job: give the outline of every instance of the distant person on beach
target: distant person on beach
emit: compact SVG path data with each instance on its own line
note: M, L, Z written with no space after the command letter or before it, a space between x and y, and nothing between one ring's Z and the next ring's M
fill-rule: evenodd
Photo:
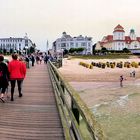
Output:
M22 87L23 81L25 77L26 73L26 66L24 62L20 61L16 58L18 58L18 55L16 54L12 54L12 59L13 59L10 63L9 61L8 68L10 76L11 90L11 101L14 101L13 95L14 97L14 92L16 81L17 81L19 96L20 97L22 97Z
M2 55L0 55L0 94L1 92L0 98L2 102L5 102L5 96L6 98L5 94L7 87L8 89L8 84L9 74L7 65L3 62L4 60L4 56Z
M123 87L123 81L124 79L122 74L120 77L120 87Z
M135 78L136 73L135 70L132 72L132 76Z

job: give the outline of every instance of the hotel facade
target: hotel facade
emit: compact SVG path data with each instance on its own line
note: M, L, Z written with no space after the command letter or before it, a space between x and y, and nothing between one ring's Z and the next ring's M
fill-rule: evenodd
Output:
M53 48L52 46L54 53L57 52L62 52L64 50L70 50L72 48L84 48L84 52L83 50L82 54L92 54L92 37L84 37L81 35L80 35L76 37L72 37L65 32L63 32L62 35L62 37L57 39L56 40L53 44Z
M24 52L24 51L32 46L33 46L33 44L31 40L27 37L27 35L24 36L26 37L20 38L15 38L11 37L7 38L0 38L0 49L3 53L5 51L7 53L20 51L21 53Z
M132 52L133 53L140 53L140 37L137 37L135 33L135 30L133 29L131 29L129 35L127 36L125 35L125 31L123 27L120 25L118 25L114 28L113 35L108 35L103 37L103 39L96 44L96 48L94 49L99 50L101 50L102 47L104 47L108 50L114 50L118 51L119 50L124 50L122 49L126 48Z

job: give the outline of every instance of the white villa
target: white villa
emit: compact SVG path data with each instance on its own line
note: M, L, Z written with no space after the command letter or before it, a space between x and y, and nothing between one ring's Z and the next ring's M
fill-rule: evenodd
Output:
M135 33L134 29L131 29L129 35L127 36L125 36L125 32L124 28L120 25L118 25L114 28L113 35L110 35L104 36L102 40L98 42L96 46L96 50L100 50L103 46L104 47L109 50L123 50L125 48L129 49L131 52L136 53L140 53L140 37L137 37Z
M24 38L15 38L11 37L7 38L0 38L0 50L4 51L5 49L6 52L10 52L11 50L16 52L17 51L23 52L24 50L30 48L33 44L31 40L27 37L27 36L26 34Z
M62 52L64 50L69 50L71 48L84 48L84 51L81 53L86 54L92 54L92 37L86 37L88 36L82 37L84 36L80 35L76 37L71 37L71 36L66 34L66 32L63 32L62 35L62 37L57 39L56 40L53 44L53 51L56 52Z

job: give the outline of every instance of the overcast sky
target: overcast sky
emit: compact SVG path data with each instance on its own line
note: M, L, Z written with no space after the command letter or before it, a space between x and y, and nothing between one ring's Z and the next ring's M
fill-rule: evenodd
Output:
M51 44L56 38L61 37L62 32L65 31L72 36L76 36L80 35L93 37L93 43L97 42L97 41L101 40L104 35L112 34L114 28L117 24L121 24L124 28L126 32L126 35L129 34L129 29L133 28L138 36L140 36L140 0L0 0L0 38L5 37L24 37L25 33L27 33L30 39L37 44L38 48L41 48L41 50L46 50L46 44L48 39L50 47Z

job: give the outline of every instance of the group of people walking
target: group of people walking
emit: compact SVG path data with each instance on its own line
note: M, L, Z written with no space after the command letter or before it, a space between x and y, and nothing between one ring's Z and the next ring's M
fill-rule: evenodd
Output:
M24 57L27 64L27 68L30 68L30 63L31 61L31 66L34 66L36 60L36 64L42 64L42 61L44 61L44 63L47 63L48 60L52 61L53 59L53 58L49 53L49 55L45 53L46 54L38 54L34 55L32 54L24 56L22 57Z
M23 81L26 75L26 65L23 61L19 60L18 59L18 55L16 54L12 54L12 60L8 63L6 64L4 61L4 56L2 55L0 55L0 92L1 90L0 100L3 102L5 102L6 97L7 99L6 90L7 90L9 85L9 81L10 81L11 87L11 101L14 101L14 92L16 81L17 81L19 96L20 97L22 97L23 96L22 91L22 87Z
M35 55L32 54L21 57L18 60L18 56L16 53L12 54L12 60L9 62L5 63L4 60L4 56L2 55L0 55L0 94L0 100L4 103L7 97L7 94L6 94L8 90L9 82L11 85L11 101L14 101L14 91L16 83L17 82L19 97L23 97L22 88L23 81L26 75L26 68L29 68L30 62L31 60L31 65L34 66L35 62L35 60L37 64L41 64L41 61L44 60L44 63L48 64L47 63L48 60L52 61L53 59L53 57L52 56L45 53L44 55L37 54Z

